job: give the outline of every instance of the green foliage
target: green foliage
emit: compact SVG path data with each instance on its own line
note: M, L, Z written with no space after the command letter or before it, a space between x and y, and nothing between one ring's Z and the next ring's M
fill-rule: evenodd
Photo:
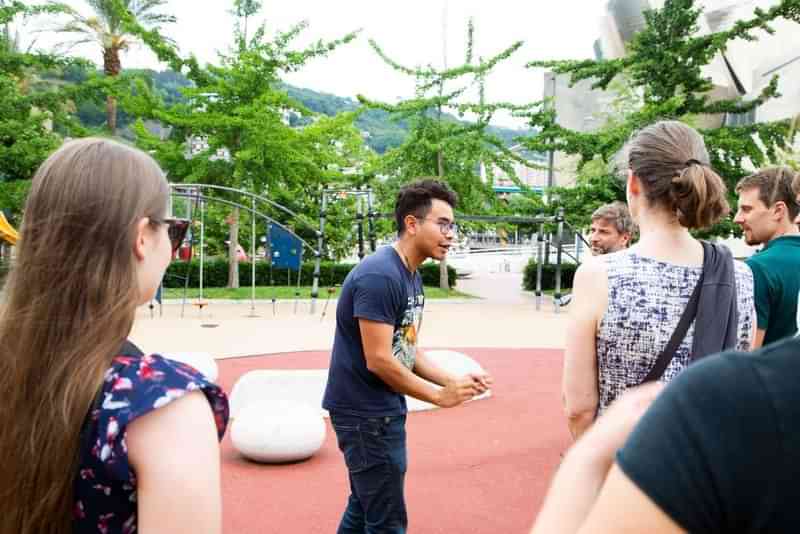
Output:
M353 111L360 111L355 121L356 127L366 134L366 144L373 150L379 154L383 154L389 149L399 147L407 137L409 129L409 124L407 120L394 120L391 114L384 109L374 108L363 108L358 102L351 99L324 93L305 88L298 88L287 84L283 86L290 97L298 101L313 112L332 116L342 112ZM499 138L506 147L513 145L518 137L532 134L527 130L520 130L487 125L486 131ZM442 114L446 119L455 122L461 122L466 124L467 121L459 121L454 114Z
M575 230L587 229L591 221L591 215L599 206L618 200L625 201L625 188L624 179L616 173L599 156L585 163L578 172L576 183L571 187L553 187L548 190L549 201L547 211L548 215L554 215L557 209L563 208L565 219Z
M402 145L387 152L382 161L381 171L391 177L389 191L419 176L437 176L445 180L460 196L459 210L471 213L483 213L491 211L496 202L491 183L482 183L478 175L480 162L505 170L513 177L512 164L525 161L505 147L505 143L489 129L489 124L495 113L519 108L505 103L487 103L484 97L486 80L497 65L511 57L523 44L518 41L489 59L473 58L474 26L470 20L467 36L467 48L464 62L457 67L438 69L431 66L414 68L405 67L390 58L373 39L369 43L386 64L396 71L414 78L416 86L415 96L394 105L372 101L360 95L358 100L368 108L387 112L396 121L405 121L409 126L409 133ZM465 101L463 95L469 88L478 90L478 102ZM462 122L468 116L475 118L473 122ZM387 204L391 202L391 197L384 200Z
M256 261L256 286L298 286L298 272L285 269L270 269L270 264L265 261ZM188 263L176 261L170 264L164 279L164 286L170 288L184 287L186 277L188 274L190 288L199 287L199 260L195 259ZM226 287L228 280L228 261L223 258L210 258L204 262L204 287ZM319 287L322 288L341 285L347 275L355 265L346 263L321 262ZM425 286L439 286L439 267L437 263L428 262L420 266L419 271ZM241 286L250 286L252 278L252 265L248 262L240 262L239 281ZM310 285L313 280L314 262L303 262L300 274L300 285ZM456 284L456 270L448 266L449 284L452 289Z
M48 154L60 144L60 138L49 129L51 114L35 105L41 95L27 95L20 92L18 81L11 77L0 74L0 179L7 181L29 179Z
M138 26L157 29L166 24L175 23L175 17L156 11L167 4L167 0L85 0L92 13L88 16L69 5L55 0L51 0L51 5L56 6L67 16L66 22L56 27L53 31L71 36L65 44L71 47L83 44L94 44L99 48L103 62L103 71L106 76L117 77L122 71L120 54L144 42L137 39L137 35L129 31L126 23L128 19L134 20ZM95 89L106 88L105 95L107 102L107 116L106 125L112 135L116 134L117 122L117 94L114 81L106 84L95 84Z
M535 260L531 259L525 267L523 275L523 289L527 291L536 291L537 263ZM552 264L546 264L542 266L542 290L551 290L555 289L556 272L556 266ZM561 290L572 288L573 279L578 265L565 263L561 267Z
M154 119L171 128L171 136L165 140L149 132L141 122L133 126L139 146L153 153L173 181L223 185L256 192L301 214L301 221L290 220L284 212L269 213L308 240L316 237L312 230L319 212L320 189L325 185L363 186L371 156L364 146L360 132L352 125L358 113L341 113L333 117L316 115L288 95L282 82L283 75L300 69L310 61L327 56L340 45L348 43L356 37L353 33L328 43L320 41L298 51L292 45L307 26L303 22L268 39L263 24L248 37L241 22L235 29L236 47L227 55L220 55L220 66L199 67L194 59L182 60L173 48L164 45L157 33L142 32L143 36L174 69L184 69L193 86L182 88L183 100L169 103L141 82L136 88L136 94L123 97L122 107L143 119ZM336 258L349 246L342 239L345 233L334 214L329 235L329 249ZM205 139L209 149L187 156L186 139ZM304 128L291 127L290 117L307 118Z
M48 69L66 68L75 62L43 54L21 51L16 41L5 28L0 35L0 208L9 209L15 216L21 212L28 185L14 182L30 179L40 164L61 142L61 134L80 135L83 131L70 115L70 91L43 81L37 74ZM0 27L7 28L7 24L19 17L30 17L46 12L57 12L58 8L51 6L29 7L17 1L0 6Z
M31 183L31 180L16 180L7 182L0 182L0 210L7 210L11 216L9 221L12 225L19 226L23 209Z
M579 156L581 165L598 157L605 163L611 163L615 155L635 130L658 120L670 118L691 122L700 116L746 113L777 95L777 76L757 98L747 101L741 99L713 100L710 94L713 83L702 71L734 39L756 40L755 30L771 31L770 22L781 17L800 22L800 2L796 0L783 0L768 10L756 9L752 19L737 22L728 30L707 35L697 35L698 21L701 11L692 0L667 0L662 9L645 11L646 26L633 39L624 58L611 60L553 61L534 61L528 67L546 67L557 73L570 75L572 82L594 80L593 88L608 89L623 76L633 92L622 93L629 103L614 120L609 120L598 132L584 133L569 130L557 125L555 114L548 102L538 102L536 109L518 114L527 118L531 127L539 129L539 134L524 141L530 150L545 152L552 150ZM702 129L713 167L724 177L731 193L731 202L736 182L747 173L741 165L746 158L758 167L788 148L789 121L742 126ZM734 227L727 221L711 230L713 235L724 235ZM609 177L601 187L606 193L614 179Z
M789 142L789 146L785 149L777 149L775 158L772 159L772 162L777 165L784 165L792 168L797 171L800 171L800 145L798 141L800 129L800 114L793 118L790 125Z

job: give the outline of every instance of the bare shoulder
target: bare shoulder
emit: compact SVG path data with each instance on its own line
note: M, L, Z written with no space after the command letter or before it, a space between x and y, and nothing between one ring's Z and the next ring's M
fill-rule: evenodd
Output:
M217 447L217 432L211 407L204 393L198 390L189 392L133 421L127 429L126 436L130 462L136 468L140 468L151 461L153 457L152 450L158 450L166 457L171 456L170 448L164 444L175 444L175 449L180 449L181 455L194 447L186 447L187 442L208 446ZM187 435L193 438L187 440Z
M131 466L136 474L138 532L165 532L203 534L221 534L222 514L220 451L216 427L211 407L203 392L194 390L150 412L131 423L127 432L128 452Z
M588 259L577 268L573 281L573 301L570 307L571 316L576 319L593 322L598 321L605 311L607 304L608 282L608 268L604 257L593 257Z
M607 263L602 256L595 257L593 256L585 260L576 270L574 280L574 285L579 286L587 285L589 287L597 286L597 280L606 280L608 269Z

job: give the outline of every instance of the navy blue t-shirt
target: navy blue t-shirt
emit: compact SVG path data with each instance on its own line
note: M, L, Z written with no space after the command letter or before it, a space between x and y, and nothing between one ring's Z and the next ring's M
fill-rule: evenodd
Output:
M410 273L393 247L389 246L378 249L374 254L365 258L346 277L338 301L336 313L336 330L327 384L322 405L326 410L370 417L402 415L407 412L405 396L393 390L376 375L367 369L358 320L360 318L392 325L394 329L392 353L406 367L413 371L417 345L417 334L424 306L424 295L421 277L418 272Z

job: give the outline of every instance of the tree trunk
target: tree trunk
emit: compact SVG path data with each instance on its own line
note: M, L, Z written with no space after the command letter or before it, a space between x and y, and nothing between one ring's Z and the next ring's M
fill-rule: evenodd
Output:
M117 99L113 96L109 95L107 98L107 125L109 130L112 135L116 135L117 117Z
M239 215L239 209L237 206L231 213L229 220L230 225L229 240L229 271L228 288L239 288L239 265L237 249L238 245Z
M120 56L120 49L114 45L103 50L104 72L107 76L117 77L122 70ZM109 130L112 135L116 135L117 117L117 99L113 96L108 94L107 101L107 125Z
M446 256L440 262L440 289L445 290L449 290L449 282L447 265ZM444 177L444 169L443 154L441 148L437 152L438 177L441 181Z

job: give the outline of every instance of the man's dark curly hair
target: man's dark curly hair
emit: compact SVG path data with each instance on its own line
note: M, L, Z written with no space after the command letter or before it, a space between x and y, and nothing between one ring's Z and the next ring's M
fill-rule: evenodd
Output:
M395 216L398 235L402 235L405 231L405 216L412 215L420 219L425 218L431 210L433 198L447 203L453 208L457 207L458 195L448 187L445 183L432 178L422 178L401 188L397 196L395 206Z

